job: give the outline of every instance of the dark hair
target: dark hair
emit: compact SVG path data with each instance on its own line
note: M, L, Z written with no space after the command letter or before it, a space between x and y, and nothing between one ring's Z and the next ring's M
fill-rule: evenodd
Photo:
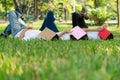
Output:
M83 37L78 40L87 40L88 40L88 36L86 35L83 36ZM73 35L70 35L70 39L73 40L77 40Z
M114 37L112 33L111 32L109 36L108 36L106 40L111 39L115 38Z

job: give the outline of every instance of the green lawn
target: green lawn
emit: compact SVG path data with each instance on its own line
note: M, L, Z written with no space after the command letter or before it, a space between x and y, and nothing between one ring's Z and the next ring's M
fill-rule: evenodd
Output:
M113 40L89 40L71 41L73 40L67 41L58 40L52 41L35 40L27 41L22 41L18 39L14 39L10 37L6 39L2 38L0 38L0 65L0 80L120 80L120 43L120 33L119 28L116 28L116 26L109 26L109 29L113 32L114 38ZM70 29L72 25L62 25L58 25L59 30ZM1 25L0 30L1 33L5 25ZM39 25L35 23L37 29L39 29ZM33 22L33 24L29 24L32 26L35 24ZM94 28L92 27L90 26L90 28Z

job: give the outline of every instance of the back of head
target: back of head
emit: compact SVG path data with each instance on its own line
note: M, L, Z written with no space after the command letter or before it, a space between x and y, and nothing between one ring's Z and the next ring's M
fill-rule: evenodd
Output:
M110 39L114 39L114 37L112 33L111 32L109 36L108 36L106 40Z

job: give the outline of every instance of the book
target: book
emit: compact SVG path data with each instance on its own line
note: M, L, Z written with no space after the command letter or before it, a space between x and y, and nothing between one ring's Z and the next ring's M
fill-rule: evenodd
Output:
M83 29L78 26L75 26L71 31L71 35L78 40L87 34Z
M111 32L105 28L103 28L100 32L99 30L98 36L103 39L107 39L107 38L110 34Z
M41 30L40 36L42 39L47 40L51 40L56 37L57 37L57 34L55 32L50 29L46 27L42 32Z

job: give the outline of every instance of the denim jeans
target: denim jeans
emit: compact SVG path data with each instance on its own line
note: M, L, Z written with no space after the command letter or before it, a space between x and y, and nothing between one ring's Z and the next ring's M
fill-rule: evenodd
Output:
M9 36L11 33L11 28L10 24L8 25L7 26L4 31L3 33L5 33L3 35Z
M22 16L19 12L15 11L10 11L8 14L8 19L10 24L5 28L4 33L6 35L10 35L12 32L12 34L14 38L16 34L23 29L27 27L21 23L20 23L18 19Z

